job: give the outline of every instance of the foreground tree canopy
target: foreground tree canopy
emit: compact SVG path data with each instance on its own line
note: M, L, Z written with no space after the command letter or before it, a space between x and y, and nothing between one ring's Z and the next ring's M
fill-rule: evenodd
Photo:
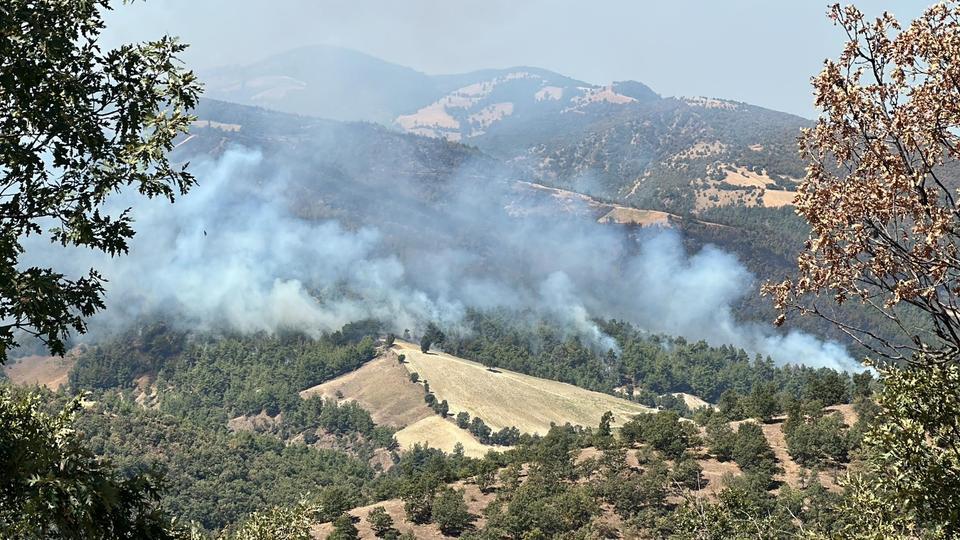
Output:
M797 210L811 225L810 238L798 259L799 277L764 287L781 311L780 323L790 308L830 319L831 315L818 301L821 294L830 293L836 302L858 300L898 326L904 339L895 341L837 319L832 321L883 359L880 371L883 384L875 426L864 437L870 451L867 470L850 478L850 534L878 537L955 537L960 531L960 392L957 369L960 350L960 208L957 203L960 138L960 3L953 1L934 5L905 28L887 12L872 21L854 7L832 6L831 17L846 33L849 39L837 61L827 61L822 72L813 79L816 102L823 112L814 127L803 132L800 149L809 161L807 175L799 187Z
M33 235L64 245L84 246L113 255L124 253L134 232L127 210L113 217L101 210L108 196L129 187L146 197L173 197L186 192L195 180L184 168L174 168L165 157L177 135L186 131L192 119L188 111L197 103L200 87L193 73L183 68L176 57L186 47L170 37L104 52L96 43L104 26L102 12L110 7L106 1L7 0L0 7L0 281L0 364L5 361L19 331L41 338L55 354L64 354L64 340L71 330L85 331L84 319L103 307L103 280L95 270L76 280L48 268L23 267L24 240ZM166 538L179 533L157 506L159 487L152 475L121 477L83 447L71 424L79 400L55 417L44 413L35 397L0 391L0 536L7 538Z
M800 149L809 162L806 178L799 187L797 210L812 226L807 248L800 253L798 277L766 288L782 311L794 308L829 318L828 311L816 302L819 293L830 293L837 302L856 300L896 322L908 340L893 342L839 320L835 323L879 354L898 360L910 360L917 351L939 359L949 359L960 353L960 250L960 210L956 198L960 152L960 9L956 2L936 4L905 29L889 13L870 21L857 8L834 6L830 16L845 30L849 40L837 61L828 60L822 72L813 79L816 103L823 111L815 126L803 132ZM906 316L910 311L923 314L918 320Z
M150 473L123 478L84 447L80 436L73 427L74 417L81 406L81 398L75 398L59 414L52 415L45 412L38 396L31 396L26 392L0 388L0 424L3 428L0 440L0 536L11 538L173 538L178 530L159 507L160 487L158 476Z
M185 167L174 167L166 158L176 136L186 131L192 119L188 111L196 105L201 87L192 72L183 68L176 56L187 47L171 37L103 52L97 42L104 25L102 13L110 8L108 1L64 2L49 0L7 0L0 7L0 247L0 364L5 360L19 330L42 339L54 353L62 354L69 331L85 331L85 319L103 307L103 279L94 269L82 278L67 277L50 268L34 267L22 268L25 238L34 235L65 245L84 246L114 255L124 253L134 232L128 211L112 216L101 211L108 196L128 187L147 197L173 197L186 192L195 181Z

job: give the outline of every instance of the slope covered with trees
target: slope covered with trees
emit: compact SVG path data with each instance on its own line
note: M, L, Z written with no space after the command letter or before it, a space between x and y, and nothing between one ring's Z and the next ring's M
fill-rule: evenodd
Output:
M448 337L447 351L486 364L606 392L625 391L646 404L655 405L657 396L678 392L690 393L713 403L720 402L723 396L748 395L757 387L767 384L798 399L818 400L827 405L848 402L852 394L852 375L825 368L817 369L797 365L777 366L768 358L752 357L741 349L725 345L712 346L704 342L688 342L685 338L651 335L621 321L600 321L600 328L615 340L620 352L599 350L545 323L531 324L523 315L504 311L490 312L471 311L467 316L465 332Z
M938 3L907 27L886 14L871 22L857 8L833 6L831 16L847 33L849 44L813 81L822 116L802 137L808 170L797 191L796 208L809 225L799 258L799 277L767 284L782 321L789 312L819 316L875 353L878 376L783 366L730 347L653 335L618 321L592 320L614 343L588 345L524 311L471 311L463 329L432 327L422 353L435 344L481 361L608 392L619 392L666 410L635 415L615 431L612 412L602 415L596 428L554 424L544 436L486 429L480 414L455 420L481 437L508 438L515 448L478 459L417 446L396 456L393 433L357 404L298 396L300 390L356 368L374 355L381 323L360 320L321 336L286 332L235 334L215 326L199 330L148 319L79 353L65 393L0 386L0 534L14 538L195 538L219 532L223 538L306 537L313 522L330 522L333 538L354 538L358 530L347 509L382 502L365 514L372 532L395 537L405 521L472 538L523 538L637 536L685 538L766 537L954 538L960 533L958 428L960 325L957 319L957 207L951 175L958 157L960 3ZM0 362L25 334L35 336L54 353L64 353L68 331L83 332L88 318L104 307L104 280L94 269L78 280L27 262L28 235L116 255L124 253L134 232L130 214L100 212L109 193L125 190L171 200L193 186L193 176L166 157L191 121L199 87L177 59L184 47L170 37L104 52L97 45L107 3L15 2L2 8L2 172L0 215ZM575 106L599 113L566 125L575 141L545 140L527 153L548 158L529 169L572 183L588 172L615 171L596 191L688 213L712 211L721 195L697 189L750 192L756 206L766 191L790 191L795 162L777 159L798 120L719 99L662 100L640 84L582 88ZM290 116L275 122L262 111L210 104L220 120L208 119L179 143L216 155L230 140L243 140L267 151L328 149L340 140L355 142L335 158L299 164L366 189L402 178L419 210L431 211L465 163L503 165L471 148L355 124L344 125ZM825 306L825 297L839 304L854 300L888 321L899 337ZM300 206L298 215L313 220L361 198L339 190L331 207ZM755 214L738 209L714 212L717 220L749 223L757 214L790 223L783 213ZM494 133L511 107L484 108L477 120ZM783 242L758 253L758 259L784 257L799 237L791 232ZM670 392L692 392L718 403L693 410ZM424 380L425 402L446 418L450 404L431 395ZM849 472L841 485L823 481L823 469ZM200 529L188 532L172 516L191 518ZM473 245L453 228L437 235ZM482 167L466 170L470 179L491 179ZM517 123L541 137L551 126ZM264 421L249 431L241 421L253 416ZM375 149L382 162L354 159ZM295 195L310 195L311 182L303 182ZM482 495L467 501L468 483ZM404 517L389 514L399 500Z

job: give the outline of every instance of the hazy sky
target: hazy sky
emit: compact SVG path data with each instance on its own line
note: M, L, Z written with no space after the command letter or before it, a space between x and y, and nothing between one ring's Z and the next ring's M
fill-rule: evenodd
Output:
M538 66L593 83L630 79L644 82L663 95L704 95L738 100L811 117L815 115L808 81L819 69L824 58L838 55L843 33L826 18L827 2L818 0L677 0L654 2L635 0L210 0L151 0L120 6L108 18L108 45L174 33L193 45L187 58L195 68L252 61L287 49L310 44L327 44L351 48L428 73L454 73L484 68L523 65ZM866 13L877 14L886 8L903 20L917 16L930 1L903 0L896 2L865 0L857 3Z

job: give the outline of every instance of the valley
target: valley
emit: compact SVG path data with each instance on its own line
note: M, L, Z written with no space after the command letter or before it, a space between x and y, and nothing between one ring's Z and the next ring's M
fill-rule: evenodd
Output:
M903 27L887 12L874 21L853 7L831 6L828 22L845 30L833 44L802 16L810 6L678 6L621 2L602 7L477 2L340 4L231 2L226 25L223 6L174 1L130 3L13 0L0 10L0 172L0 538L31 540L354 540L837 539L945 540L960 536L960 361L960 322L953 316L960 292L960 128L960 0L938 4ZM163 35L127 44L127 39L168 27L194 39L194 45ZM809 53L830 49L840 57L811 63ZM819 76L796 70L821 65Z

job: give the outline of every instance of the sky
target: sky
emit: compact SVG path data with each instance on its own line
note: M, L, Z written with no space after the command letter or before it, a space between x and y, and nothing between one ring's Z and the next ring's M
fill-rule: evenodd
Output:
M826 18L827 2L816 0L699 0L644 1L626 0L150 0L117 7L107 18L106 44L110 46L172 34L192 45L185 58L196 70L227 64L245 64L301 45L324 44L354 49L431 74L450 73L524 65L541 67L596 84L629 79L644 82L663 96L708 96L742 101L811 118L816 115L808 79L819 71L825 58L838 56L843 40L842 31ZM917 17L930 2L910 0L887 2L864 0L856 4L871 16L888 9L903 21Z

